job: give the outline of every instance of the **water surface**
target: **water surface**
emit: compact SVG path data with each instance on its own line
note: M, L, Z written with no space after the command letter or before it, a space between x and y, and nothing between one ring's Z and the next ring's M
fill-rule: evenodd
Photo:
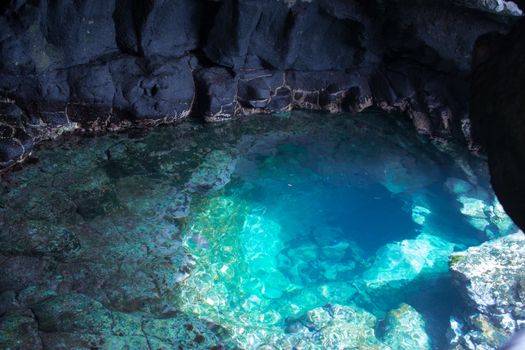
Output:
M35 304L66 293L83 294L113 311L162 319L181 313L219 325L224 347L273 348L444 349L450 316L461 316L465 306L454 288L448 269L449 254L516 230L491 192L484 160L467 153L462 146L418 136L401 117L374 113L331 115L298 112L288 117L256 116L229 123L204 125L191 121L141 134L126 134L87 138L71 138L58 144L49 144L38 152L39 162L4 178L0 212L5 223L2 252L8 260L18 256L34 257L32 264L47 264L53 268L24 270L26 283L3 280L3 291L30 292ZM191 346L209 346L207 336ZM38 234L27 237L33 227Z

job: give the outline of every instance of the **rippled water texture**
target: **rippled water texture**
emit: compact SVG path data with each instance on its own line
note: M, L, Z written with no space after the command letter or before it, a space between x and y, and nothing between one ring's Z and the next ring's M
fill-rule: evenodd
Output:
M75 139L38 151L39 162L5 178L0 213L5 224L0 237L3 275L0 279L3 300L11 296L18 303L28 307L38 320L37 328L54 342L64 341L65 334L78 334L86 344L99 344L102 348L137 343L169 348L179 343L185 348L218 346L247 348L310 349L444 349L450 315L460 315L465 306L455 291L448 269L449 254L516 230L490 190L485 162L463 151L462 147L426 139L397 117L379 114L338 115L296 113L287 117L253 117L230 123L203 125L190 121L141 135L118 135ZM94 325L103 324L103 316L113 320L106 333L93 330Z

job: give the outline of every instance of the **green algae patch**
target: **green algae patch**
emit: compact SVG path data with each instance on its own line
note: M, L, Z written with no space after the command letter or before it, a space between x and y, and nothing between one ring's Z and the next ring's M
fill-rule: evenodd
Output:
M455 253L457 254L453 254L450 256L449 265L451 267L452 267L458 264L462 261L464 257L463 254L459 253Z
M275 117L283 118L287 118L291 116L291 112L285 112L281 113L272 113L272 116Z

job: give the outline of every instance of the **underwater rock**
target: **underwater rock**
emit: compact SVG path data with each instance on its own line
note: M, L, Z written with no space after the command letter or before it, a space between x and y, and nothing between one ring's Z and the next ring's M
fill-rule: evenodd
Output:
M27 349L36 350L42 349L43 347L42 341L38 333L38 325L37 321L32 313L30 309L21 309L14 311L10 311L3 314L0 313L0 348L7 350Z
M42 257L22 256L17 255L13 256L4 256L0 254L0 261L2 261L2 274L0 274L0 292L11 290L17 291L32 285L37 285L50 278L49 273L53 265L47 261Z
M494 195L492 203L487 204L485 200L476 197L472 197L468 194L462 194L456 199L461 203L462 207L460 209L461 213L467 217L470 224L478 230L486 234L488 238L494 238L504 236L516 231L517 229L512 220L506 213L496 197Z
M48 332L87 333L99 334L112 333L114 320L112 312L106 308L100 303L81 294L65 294L50 298L31 307L39 321L39 326L40 330ZM140 324L135 323L134 325L125 325L126 328L133 329L132 333L136 333L140 328ZM129 321L126 317L119 321L120 324Z
M75 255L80 248L80 242L77 236L65 227L57 226L50 227L49 222L30 220L26 220L25 222L5 223L7 228L0 231L0 240L2 243L0 246L0 252L8 254L21 255L50 256L62 260Z
M390 350L390 348L377 339L375 333L376 317L364 310L356 307L331 304L308 311L303 326L291 334L291 341L295 348L317 349L315 348L328 349L384 350Z
M175 220L181 219L187 217L190 213L191 195L178 190L172 190L167 194L166 199L168 203L164 206L163 203L159 206L159 211L164 212L165 217L170 219Z
M474 314L466 317L464 323L463 323L452 317L450 320L450 328L447 335L449 340L451 350L490 350L498 348L509 339L509 334L493 325L485 315L481 314Z
M38 321L38 328L45 348L61 345L57 348L89 348L112 349L124 347L150 348L154 345L154 349L169 349L175 347L202 349L207 349L214 346L227 346L229 342L227 335L222 329L213 325L183 314L160 319L112 311L100 303L81 294L66 294L53 297L32 306L33 310Z
M426 278L447 272L449 255L454 251L454 244L436 236L422 233L414 239L404 240L400 242L388 244L379 250L371 267L363 273L363 284L372 289L378 289L386 287L393 288L401 288L412 281L419 278Z
M296 113L276 121L260 115L241 122L206 125L191 121L142 134L73 138L56 151L54 143L42 149L39 163L7 176L0 201L0 221L8 223L10 235L0 234L3 245L0 260L5 273L0 276L0 309L34 308L43 319L42 339L46 348L112 348L135 347L170 348L181 327L179 321L157 321L191 313L223 327L239 347L309 348L321 348L336 344L341 333L345 343L357 342L352 323L368 323L363 332L369 334L376 326L358 311L345 322L333 321L325 331L307 327L296 338L282 326L307 320L301 316L326 304L354 305L380 317L398 303L418 278L431 278L442 272L442 257L452 244L428 235L391 244L373 261L367 256L378 246L423 232L434 232L429 229L439 215L431 201L425 202L431 194L449 204L463 224L455 196L443 191L444 175L433 184L422 177L440 159L447 165L451 154L439 155L408 131L405 124L374 113L335 116ZM416 176L415 182L403 187L408 193L390 194L377 182L384 174L383 159L393 152L410 171L400 176L400 183ZM379 213L398 209L408 227L396 230L397 218L372 235L364 236ZM189 349L196 343L215 340L214 335L193 326L197 333L180 334L189 341L182 346ZM380 286L369 288L360 281L372 261L376 274L368 272L372 284L384 284L389 300L375 298ZM29 228L48 222L48 229L29 238L21 221L27 218ZM118 333L104 324L110 318L134 330ZM372 208L358 212L359 230L347 212L354 208ZM424 227L413 226L409 215L416 202L420 206L412 212L418 221L426 220ZM149 323L148 338L135 331L138 314L143 328ZM441 274L428 289L442 290ZM373 165L373 179L358 181L369 177L368 166ZM82 310L81 315L68 315L65 310ZM67 295L83 294L75 303ZM359 181L359 191L346 189ZM95 335L87 328L95 328L103 332ZM364 205L363 198L370 198L371 205ZM418 199L419 185L425 194ZM77 250L70 242L81 242ZM239 157L239 167L231 167ZM195 179L195 192L189 191ZM300 324L288 329L303 329ZM244 174L238 172L242 163Z
M456 178L451 177L446 180L445 185L450 192L459 195L466 193L467 193L472 190L473 185L468 182L464 180L457 178Z
M231 156L230 154L225 151L219 150L213 150L205 158L202 164L197 167L193 172L187 186L188 191L193 192L200 191L204 192L221 189L223 187L229 182L236 165L236 159Z
M419 225L424 225L427 217L431 214L431 211L427 208L422 206L416 205L412 208L412 221L413 221Z
M387 316L384 332L382 339L392 350L429 350L431 349L429 336L427 334L425 330L426 325L422 315L417 312L414 308L407 304L402 304L396 309L389 312Z
M457 326L451 328L461 329L464 335L454 342L462 345L464 349L478 349L474 346L490 348L497 347L514 332L525 325L525 315L523 311L525 304L525 295L523 291L525 287L525 270L523 263L525 256L525 235L521 232L487 242L479 246L470 248L465 251L452 254L450 260L450 268L452 272L457 286L471 306L470 316L461 323L456 322Z

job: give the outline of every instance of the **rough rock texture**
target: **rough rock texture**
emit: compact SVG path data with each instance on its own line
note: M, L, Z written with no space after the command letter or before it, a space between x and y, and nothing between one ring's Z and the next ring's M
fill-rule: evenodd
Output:
M525 96L523 85L525 78L525 43L523 39L525 32L525 22L521 22L508 36L493 35L486 35L478 40L474 56L474 65L472 91L470 101L472 118L475 134L479 136L480 140L487 152L492 179L492 185L506 211L521 228L525 228L525 184L523 180L525 169Z
M193 113L209 120L219 120L254 113L288 113L293 107L331 111L359 111L371 106L404 112L411 118L419 131L438 137L465 137L470 142L466 102L470 56L475 40L479 35L493 31L505 32L520 12L512 2L499 0L426 1L304 1L192 0L141 2L124 0L59 2L47 1L11 1L0 5L0 169L27 159L35 143L68 130L99 131L112 130L135 125L149 125L173 121Z
M417 312L413 307L407 304L402 304L396 309L389 312L387 316L384 338L384 342L394 350L403 350L414 349L427 350L431 349L430 340L425 330L425 321L422 315Z
M465 0L461 1L457 1L467 7L476 8L482 9L488 12L517 16L522 15L522 11L515 2L511 1L503 0Z
M235 348L227 331L217 325L183 314L177 304L180 283L188 278L194 262L181 244L180 228L190 209L189 191L213 191L229 180L233 160L224 152L215 152L197 145L203 143L215 150L225 139L216 137L215 143L202 133L196 132L193 146L188 145L184 136L194 128L190 125L180 125L163 134L156 133L120 141L111 135L85 139L75 137L70 139L64 157L48 158L42 149L43 158L36 167L28 167L12 178L11 187L2 182L0 202L0 349L179 349ZM87 140L82 152L73 144ZM144 174L155 174L154 178L145 179ZM35 180L35 186L27 186Z
M82 294L73 293L53 296L24 308L14 304L11 309L0 317L0 346L4 349L115 349L171 349L175 348L192 349L208 349L212 347L220 348L228 344L221 340L221 329L198 319L181 314L166 318L155 318L119 312L110 310L98 302Z
M425 322L422 316L411 306L407 304L403 304L388 313L382 336L378 330L383 327L377 325L377 318L370 313L357 307L329 304L308 311L301 321L290 335L290 342L294 349L345 349L368 350L431 350L429 338L425 330Z
M418 236L414 239L409 239L394 243L389 243L380 249L371 267L363 273L363 281L366 286L373 289L390 288L402 288L414 280L432 277L444 272L447 270L447 262L448 256L454 251L454 244L438 237L423 233Z
M463 252L451 254L450 267L460 290L471 306L471 313L463 321L451 320L451 343L453 349L494 349L504 342L516 331L525 327L525 268L523 264L525 257L525 236L522 231L514 234L485 243L477 247L470 248Z

